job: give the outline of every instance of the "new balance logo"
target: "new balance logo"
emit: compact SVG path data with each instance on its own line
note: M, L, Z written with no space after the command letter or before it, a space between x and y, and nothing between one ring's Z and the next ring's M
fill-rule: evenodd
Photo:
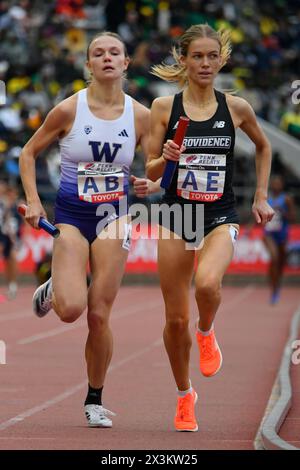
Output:
M121 136L128 137L127 131L125 129L121 131L118 135Z
M227 216L222 216L224 217L214 218L214 221L210 224L212 225L221 224L225 222L227 218Z
M213 124L213 128L224 128L225 124L225 121L215 121L214 126Z

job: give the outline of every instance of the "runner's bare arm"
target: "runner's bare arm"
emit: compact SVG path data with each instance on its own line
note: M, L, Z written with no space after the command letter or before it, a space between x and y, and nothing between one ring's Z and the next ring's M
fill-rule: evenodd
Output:
M153 101L151 109L151 122L150 137L148 158L146 166L146 175L153 181L157 181L162 176L166 162L162 154L164 141L168 123L173 97L164 97L162 98L157 98Z
M37 229L38 220L40 216L46 217L46 214L41 204L37 189L36 180L35 161L39 154L64 133L72 118L72 109L70 101L65 100L50 111L41 127L35 133L23 148L19 159L20 173L28 207L26 214L26 220Z
M251 106L244 100L240 98L236 98L235 105L235 109L241 120L239 127L244 131L256 146L256 168L257 182L252 211L257 222L264 224L273 218L274 212L267 202L268 185L271 167L271 161L272 157L270 144L263 131L258 123L254 112Z
M137 143L141 145L144 156L147 157L149 151L150 129L150 111L141 104L136 104L136 126L138 133L138 139L139 139ZM144 197L160 190L160 179L155 182L145 178L137 178L133 176L132 181L135 193L137 197Z
M143 105L135 101L134 103L135 111L135 123L137 138L137 145L141 146L145 159L146 159L149 149L150 124L150 110Z

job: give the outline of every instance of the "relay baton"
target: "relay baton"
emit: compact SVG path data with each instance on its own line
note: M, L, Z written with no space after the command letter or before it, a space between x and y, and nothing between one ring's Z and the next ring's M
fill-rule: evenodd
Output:
M165 167L164 174L163 174L160 186L165 189L168 189L171 183L178 162L174 161L168 160ZM187 127L189 123L189 117L181 116L179 120L178 125L173 140L179 147L181 147L186 131Z
M39 227L44 230L52 236L52 237L57 238L60 234L60 230L45 219L46 218L40 217L38 224ZM27 207L25 204L23 204L18 206L18 213L22 215L23 216L25 216Z

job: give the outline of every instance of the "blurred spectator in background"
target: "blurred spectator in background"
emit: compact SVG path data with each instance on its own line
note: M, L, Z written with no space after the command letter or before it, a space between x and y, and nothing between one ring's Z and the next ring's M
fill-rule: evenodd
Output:
M284 113L282 117L280 125L282 129L297 138L300 139L300 104L293 109Z
M56 0L44 2L21 0L0 1L0 80L5 80L7 92L7 105L0 108L0 177L19 184L19 176L15 171L16 147L23 147L33 134L51 108L66 97L85 87L85 76L82 72L85 62L86 45L94 34L106 29L118 32L123 39L132 58L125 87L126 93L149 107L154 97L175 92L149 73L151 64L172 62L170 51L175 40L193 23L207 23L216 29L223 27L230 30L233 44L233 53L230 61L222 71L220 87L234 89L252 105L257 115L299 138L299 112L292 107L292 82L300 78L300 2L296 0L278 0L263 2L256 0ZM45 163L38 170L37 178L43 202L54 199L55 192ZM248 174L241 174L237 177L243 188L248 187Z
M18 192L16 188L8 185L2 180L0 184L0 251L5 263L5 267L4 271L7 287L7 297L10 301L15 298L17 294L17 269L16 250L20 240L22 219L17 211L18 201Z
M272 220L266 224L263 239L270 256L269 273L269 282L271 290L270 304L275 304L279 301L280 293L280 289L282 281L283 273L287 255L287 245L289 233L289 224L295 221L295 208L293 198L284 191L284 179L279 175L273 175L270 182L270 195L268 201L275 212Z

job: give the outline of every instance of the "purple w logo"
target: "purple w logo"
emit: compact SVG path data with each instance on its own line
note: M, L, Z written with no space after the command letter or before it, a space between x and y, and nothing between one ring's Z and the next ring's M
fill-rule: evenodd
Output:
M89 145L90 145L92 149L93 157L94 161L100 161L104 160L105 162L112 163L116 157L116 156L118 152L122 146L122 144L118 144L114 143L112 144L112 148L109 142L104 142L101 148L101 142L93 141L89 141Z

